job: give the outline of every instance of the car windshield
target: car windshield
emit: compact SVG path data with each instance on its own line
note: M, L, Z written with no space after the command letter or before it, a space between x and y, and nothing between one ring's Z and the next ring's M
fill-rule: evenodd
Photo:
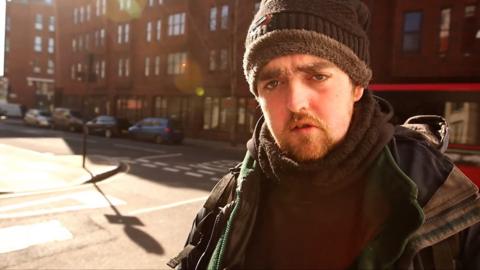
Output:
M114 123L116 122L114 117L108 116L101 116L97 118L97 122L102 123Z
M46 117L51 117L51 113L49 112L41 111L43 112L39 112L39 115Z

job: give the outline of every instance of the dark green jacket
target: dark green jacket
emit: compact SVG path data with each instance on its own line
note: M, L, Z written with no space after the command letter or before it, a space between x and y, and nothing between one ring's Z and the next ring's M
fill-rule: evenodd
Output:
M454 269L480 269L480 203L478 189L463 173L441 154L426 143L412 138L396 136L389 145L384 148L367 174L368 180L375 184L374 192L385 192L394 207L381 233L369 243L350 269L429 269L433 268ZM169 265L181 269L242 269L247 246L255 223L261 185L262 173L253 157L248 152L240 167L235 168L216 185L209 198L195 220L183 252L170 261Z

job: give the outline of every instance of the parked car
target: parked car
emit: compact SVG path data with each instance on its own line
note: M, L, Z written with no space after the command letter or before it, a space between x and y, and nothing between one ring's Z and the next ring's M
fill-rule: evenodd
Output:
M50 127L52 123L52 120L51 113L47 111L38 109L29 109L26 113L24 117L24 123L28 125L30 125L42 127Z
M83 130L83 121L81 113L77 111L67 108L55 108L52 115L52 127L56 129L66 129L70 131L79 131Z
M145 118L131 127L130 127L128 131L131 137L139 139L147 140L151 140L157 143L161 143L165 142L172 143L181 143L184 137L183 129L181 124L178 120L174 119L166 118Z
M132 124L126 119L122 118L118 118L111 116L106 115L102 115L94 118L86 123L87 132L90 134L98 134L103 135L108 138L114 136L118 136L128 133L128 129Z

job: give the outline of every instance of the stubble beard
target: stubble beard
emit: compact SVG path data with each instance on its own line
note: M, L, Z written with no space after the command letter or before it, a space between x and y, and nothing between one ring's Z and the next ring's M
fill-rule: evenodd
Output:
M288 156L295 160L300 162L316 160L320 159L327 155L335 145L334 140L325 122L308 113L294 113L288 122L285 129L277 136L274 135L275 140L280 149ZM292 126L301 121L307 121L315 126L311 132L305 133L292 131Z

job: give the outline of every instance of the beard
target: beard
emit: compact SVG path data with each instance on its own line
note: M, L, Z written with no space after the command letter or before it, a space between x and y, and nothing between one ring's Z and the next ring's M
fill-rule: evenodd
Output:
M299 162L315 160L323 158L335 145L334 140L325 122L308 112L302 112L298 113L293 113L281 133L277 135L273 135L280 149L288 156ZM298 132L297 128L307 127L309 128L308 132ZM271 129L270 128L271 134L274 134Z

